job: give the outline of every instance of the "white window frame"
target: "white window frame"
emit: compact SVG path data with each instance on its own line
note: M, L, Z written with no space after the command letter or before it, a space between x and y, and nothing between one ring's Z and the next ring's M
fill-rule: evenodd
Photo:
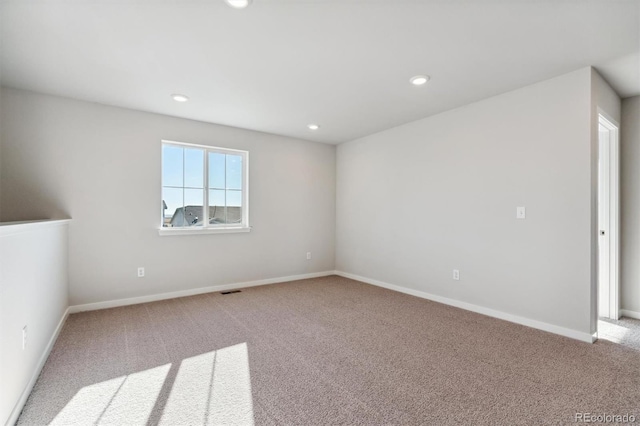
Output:
M166 145L184 148L194 148L204 150L203 169L204 188L203 201L203 226L181 227L163 227L164 218L162 209L160 209L160 222L159 235L163 236L172 235L194 235L228 233L248 232L252 229L249 224L249 151L202 145L166 140L162 140L160 146L161 154L160 171L161 169L160 201L159 205L162 206L162 190L163 186L162 177L162 167L163 163L162 158L163 147ZM242 220L240 224L217 224L213 225L209 223L209 170L208 163L209 153L214 153L236 155L242 156Z

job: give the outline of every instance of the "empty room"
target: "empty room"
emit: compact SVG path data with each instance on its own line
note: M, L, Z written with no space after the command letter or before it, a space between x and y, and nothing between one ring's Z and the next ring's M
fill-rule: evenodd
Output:
M532 425L640 423L640 0L1 0L0 9L0 425Z

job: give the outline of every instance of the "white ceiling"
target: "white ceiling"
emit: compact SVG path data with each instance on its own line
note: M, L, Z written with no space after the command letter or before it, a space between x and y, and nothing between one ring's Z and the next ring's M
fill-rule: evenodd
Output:
M124 107L330 143L347 141L593 64L623 97L640 94L640 0L526 0L411 1L405 0L256 0L245 10L234 10L219 0L1 0L1 78L4 85ZM433 77L427 86L418 88L409 85L410 76L423 73ZM192 99L181 105L170 98L171 93L184 93ZM305 127L309 123L318 123L322 129L312 133Z

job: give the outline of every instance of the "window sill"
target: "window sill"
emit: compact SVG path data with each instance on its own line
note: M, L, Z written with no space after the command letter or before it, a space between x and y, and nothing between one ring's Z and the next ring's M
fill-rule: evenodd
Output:
M195 235L214 234L239 233L245 233L251 231L251 227L222 227L218 228L201 228L197 229L189 228L162 228L158 229L159 236Z

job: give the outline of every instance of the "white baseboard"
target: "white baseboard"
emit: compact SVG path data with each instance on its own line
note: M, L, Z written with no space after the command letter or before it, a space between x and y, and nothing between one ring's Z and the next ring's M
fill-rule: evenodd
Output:
M118 307L150 302L170 299L220 291L230 290L284 282L334 275L335 271L327 271L289 276L259 280L205 287L193 289L144 296L78 305L70 306L69 313L73 313Z
M640 319L640 312L633 311L631 310L621 309L620 312L621 316L622 316L635 319Z
M455 307L511 322L556 334L582 341L584 342L593 343L596 339L595 335L570 329L515 315L506 313L492 309L453 299L399 286L357 275L340 271L335 271L336 275L396 291Z
M33 371L32 377L23 391L19 399L16 403L7 421L6 425L14 425L16 422L33 388L59 335L70 312L68 307L63 314L56 328L39 359L37 364Z

